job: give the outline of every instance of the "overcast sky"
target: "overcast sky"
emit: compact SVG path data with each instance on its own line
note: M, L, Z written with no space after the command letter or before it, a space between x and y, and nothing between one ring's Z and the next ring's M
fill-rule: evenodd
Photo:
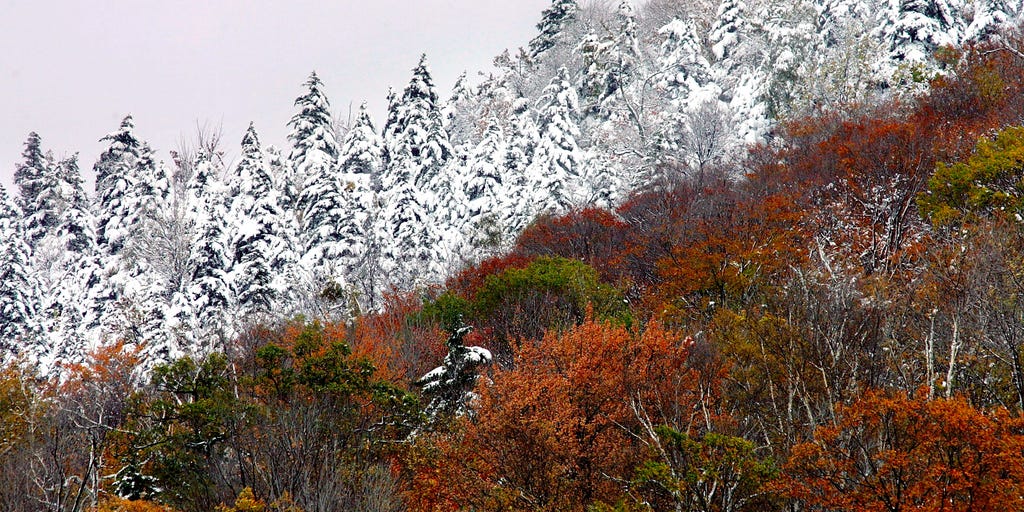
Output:
M404 88L421 53L427 53L441 97L446 97L459 73L489 69L492 58L504 49L525 46L535 34L534 26L550 0L146 0L4 0L0 23L0 182L9 185L29 131L39 132L45 147L61 157L79 151L82 170L89 170L105 146L97 140L115 129L126 114L134 115L138 136L151 144L163 160L170 161L167 152L195 133L197 124L222 128L225 148L235 157L246 125L253 120L265 144L285 145L286 125L294 110L292 104L310 70L318 71L335 111L344 114L350 104L368 103L378 127L383 120L387 87Z

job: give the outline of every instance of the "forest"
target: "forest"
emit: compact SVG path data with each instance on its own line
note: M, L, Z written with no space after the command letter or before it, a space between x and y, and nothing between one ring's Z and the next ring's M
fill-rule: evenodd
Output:
M439 101L424 57L378 132L365 108L351 121L337 121L315 73L302 85L288 151L261 146L254 127L243 136L241 155L229 165L219 135L205 133L166 164L133 135L134 119L126 118L95 166L96 192L85 194L76 158L57 158L30 134L12 198L0 187L0 352L0 511L454 511L458 510L617 511L999 511L1024 509L1024 39L1017 27L1021 13L996 2L901 1L881 7L867 2L801 0L791 3L652 1L640 7L553 0L528 47L497 58L499 70Z

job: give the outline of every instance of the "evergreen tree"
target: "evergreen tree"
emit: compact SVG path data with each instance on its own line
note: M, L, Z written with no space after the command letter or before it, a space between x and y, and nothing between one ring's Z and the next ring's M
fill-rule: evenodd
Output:
M704 49L694 21L675 18L668 24L659 29L659 35L664 39L659 49L657 61L659 69L664 70L662 85L668 89L670 98L677 108L684 102L691 92L702 88L711 81L711 66L704 53Z
M581 190L587 187L582 181L583 166L586 156L577 143L580 133L578 122L578 98L574 89L568 81L566 69L562 68L545 90L540 101L539 125L540 135L531 164L526 173L527 185L536 193L532 200L534 212L563 212L571 208L586 193Z
M436 193L444 183L440 172L452 155L452 149L444 125L436 92L426 56L422 55L418 65L413 70L413 75L401 98L393 102L384 131L384 141L387 149L389 174L411 178L411 184L422 190Z
M629 0L623 0L616 11L618 30L607 31L604 35L588 34L577 48L583 62L583 74L580 94L581 110L588 115L606 120L614 111L612 104L624 93L623 89L634 80L641 58L640 43L636 15Z
M40 357L51 361L75 362L81 361L85 354L88 333L85 327L89 303L83 299L88 296L88 280L96 260L94 221L83 186L76 155L59 163L58 180L62 198L66 199L66 204L51 235L43 239L41 246L46 246L52 255L50 268L57 272L51 278L49 291L45 297L44 309L52 323L47 329L50 334L50 355Z
M533 196L535 192L527 179L527 171L532 163L540 135L527 98L517 98L512 101L510 129L507 139L503 178L508 206L508 218L506 229L512 236L516 236L531 223L535 214Z
M401 285L425 282L437 277L441 268L442 240L430 212L446 208L442 202L445 196L453 192L451 177L444 173L446 163L452 154L443 124L431 75L424 55L413 72L413 77L400 98L392 102L387 124L384 129L384 142L387 149L388 160L381 178L381 212L378 218L378 232L385 245L383 253L385 267L393 271Z
M226 321L226 312L230 303L231 293L227 271L230 264L228 257L224 230L222 222L226 213L223 208L212 201L210 214L198 225L198 238L189 260L189 267L191 271L191 283L188 289L189 300L196 312L198 330L195 340L186 340L197 344L192 347L207 352L211 350L223 350L223 345L210 345L216 342L224 343L233 333Z
M288 138L293 145L289 158L295 175L291 179L297 197L295 209L305 229L305 216L315 201L320 190L305 190L308 186L330 173L337 167L338 147L333 128L329 102L323 90L323 84L314 71L304 84L307 92L295 100L295 106L300 109L292 118L288 124L291 129Z
M345 234L355 228L356 221L350 208L350 199L335 170L329 170L314 177L304 191L307 206L304 214L303 247L302 265L312 272L317 279L326 283L343 284L346 269L345 264L353 259L352 248Z
M67 252L79 255L91 255L95 249L94 221L89 210L89 200L84 190L82 178L78 163L78 155L76 154L58 163L57 183L58 195L63 203L55 231L54 237L59 241L58 245Z
M96 233L98 246L106 254L119 254L130 232L126 224L131 215L130 206L126 201L128 195L132 193L135 185L135 167L139 159L140 144L134 134L134 123L131 116L126 116L122 122L119 130L104 137L101 141L108 141L109 145L95 165L97 221Z
M974 0L974 14L971 22L964 31L964 41L980 41L997 33L1002 29L1009 27L1012 23L1014 10L1006 0Z
M465 186L465 192L467 199L467 215L465 231L469 232L469 243L471 247L499 249L509 237L507 230L510 210L516 206L509 203L509 188L504 182L505 168L505 159L508 152L502 131L497 119L491 118L488 122L484 137L474 150L469 160L470 164L469 171Z
M0 360L8 362L17 357L29 356L39 351L38 342L38 329L36 323L38 311L38 291L32 275L30 264L30 250L24 238L24 232L21 228L21 213L18 207L9 197L5 188L0 184Z
M285 216L254 126L251 122L242 140L241 158L232 175L230 183L230 194L233 199L228 217L230 224L229 230L231 263L229 280L236 302L244 321L270 314L277 303L278 294L273 285L275 275L284 270L284 265L275 259L284 249L284 242L278 234L280 225Z
M72 361L62 348L81 346L85 336L82 326L86 313L83 299L86 295L85 273L93 259L95 249L92 217L77 162L77 154L56 164L52 179L38 196L40 205L48 205L54 219L53 226L36 241L32 256L32 265L36 270L36 278L39 288L39 302L40 322L47 336L50 354L39 354L39 360Z
M380 187L379 182L383 164L383 141L377 133L365 104L362 104L352 127L346 135L342 145L340 163L342 188L346 191L348 202L347 210L353 219L340 226L342 239L348 248L350 258L344 266L352 270L365 262L367 249L367 238L372 235L371 218L376 207L376 192Z
M228 276L231 260L227 247L228 241L224 222L227 217L224 183L219 179L223 164L218 156L201 149L195 167L195 172L188 188L188 198L192 205L189 209L193 236L192 249L187 260L188 284L185 294L195 314L195 329L183 341L194 350L207 351L223 348L212 344L225 341L232 333L226 321L226 313L232 297Z
M492 353L483 347L465 345L464 338L473 328L466 326L454 329L447 341L448 353L444 359L442 365L429 372L415 383L421 387L425 396L431 398L425 410L426 417L431 423L448 418L469 413L472 400L477 396L472 392L482 368L493 361Z
M441 239L427 211L420 203L417 192L411 184L406 182L397 182L394 188L387 188L383 196L376 237L382 244L381 257L381 266L385 273L391 280L391 285L401 288L408 288L427 283L441 276L444 262L441 244Z
M537 28L540 32L529 44L529 56L535 60L557 44L561 42L563 32L567 26L575 20L580 7L575 0L552 0L552 5L543 11L541 21L537 24Z
M959 43L962 28L952 14L952 10L945 0L893 0L888 11L889 15L882 27L882 35L890 44L890 57L893 61L925 64L930 62L936 49L945 46Z
M39 193L42 186L42 181L49 169L41 145L41 137L35 132L30 132L25 143L25 149L22 154L24 161L16 166L14 181L19 188L20 196L19 206L23 209L35 203L35 198Z
M722 0L718 9L717 17L711 27L709 38L713 55L717 61L722 61L733 56L747 25L745 17L746 5L742 0Z
M40 136L33 131L28 137L23 154L24 161L16 166L14 181L19 189L19 198L17 202L23 215L26 233L26 240L32 247L55 226L62 205L59 202L60 198L55 196L59 191L54 189L57 185L57 167L52 154L42 152Z
M448 134L455 153L459 154L461 147L472 142L477 129L473 122L476 113L474 109L474 94L467 84L467 75L464 71L457 79L453 87L451 95L441 108L443 127Z

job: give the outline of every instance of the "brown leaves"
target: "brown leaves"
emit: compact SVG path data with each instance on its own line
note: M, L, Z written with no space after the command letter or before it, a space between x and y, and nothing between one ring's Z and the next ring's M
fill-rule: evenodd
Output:
M1024 506L1024 422L1001 408L985 411L975 409L961 398L930 400L922 393L912 396L872 392L850 406L839 408L835 425L817 429L815 441L794 447L783 478L778 481L778 488L783 494L824 510L949 510L1016 510Z

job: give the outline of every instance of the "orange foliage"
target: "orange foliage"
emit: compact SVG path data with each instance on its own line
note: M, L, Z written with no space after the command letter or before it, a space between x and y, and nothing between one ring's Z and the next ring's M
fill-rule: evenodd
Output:
M174 508L145 500L130 500L113 496L102 499L98 505L97 512L175 512Z
M838 408L836 425L818 428L815 441L795 446L777 487L783 494L820 510L888 511L899 510L934 511L988 511L1021 510L1024 503L1024 419L1013 417L1003 407L986 412L974 408L961 398L928 401L923 391L912 397L872 392L850 406Z
M351 337L353 354L358 357L366 357L377 366L377 377L398 384L409 384L437 365L446 355L445 335L436 325L418 325L412 320L422 307L421 300L411 295L393 295L386 298L384 307L381 312L362 316L357 319Z
M693 215L680 243L673 248L668 256L658 261L658 271L661 282L656 290L656 307L664 319L677 320L691 312L699 313L712 310L714 306L743 307L770 287L780 284L788 271L806 260L807 236L801 224L802 215L790 198L778 193L762 198L742 198L722 190L703 205L704 211Z
M692 342L651 323L642 334L631 334L624 328L590 319L560 336L550 333L537 343L526 343L517 349L513 368L496 371L489 383L482 385L476 414L451 435L438 434L411 464L416 475L410 495L410 507L416 510L450 510L455 508L535 510L581 510L594 503L614 503L624 497L622 482L630 480L639 464L651 455L651 425L667 424L683 432L705 431L716 422L717 373L704 375L691 365Z

